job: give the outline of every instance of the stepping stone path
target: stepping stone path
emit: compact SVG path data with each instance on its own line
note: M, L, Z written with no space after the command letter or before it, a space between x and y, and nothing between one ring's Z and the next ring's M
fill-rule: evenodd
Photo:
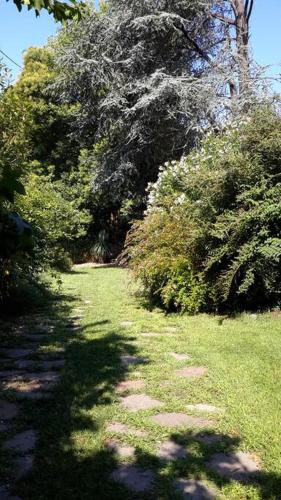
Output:
M4 422L0 422L0 433L6 432L10 430L11 426L8 423ZM1 495L0 497L1 499Z
M155 337L161 337L164 335L160 333L149 332L145 332L140 334L142 337L152 338Z
M9 450L14 450L23 453L30 451L34 449L36 444L37 438L36 432L31 429L17 434L12 438L7 440L4 444L2 449Z
M12 359L17 359L27 357L33 354L34 354L34 349L23 348L21 349L12 348L8 349L2 349L0 352L0 354Z
M0 371L0 379L8 379L12 377L19 376L21 376L23 372L22 371L12 370L3 370L5 371Z
M116 392L118 393L122 393L126 392L130 390L137 390L143 388L144 386L145 385L143 380L127 380L129 381L124 381L119 383L116 388Z
M145 437L147 436L147 432L128 426L128 425L117 422L113 422L113 423L108 424L106 428L106 431L110 433L124 434L128 435L129 434L133 435L137 437Z
M186 458L187 457L187 453L184 447L171 440L164 442L158 449L157 453L157 457L165 461L174 461L180 459Z
M18 348L8 346L0 350L0 356L6 356L0 360L2 365L8 365L9 369L0 371L1 385L3 390L13 390L17 396L37 400L48 398L52 396L50 391L56 386L59 381L60 376L57 371L51 371L61 369L64 365L65 361L62 354L66 350L62 347L50 352L38 352L38 348L48 339L48 334L52 333L55 327L49 324L40 324L39 329L32 333L28 333L28 327L21 326L18 333L20 337L32 342L32 348L25 346ZM14 466L10 476L16 481L22 478L32 470L34 459L32 452L36 446L37 438L37 432L32 429L27 429L8 438L2 445L3 449L17 455L14 459ZM12 427L10 421L19 415L19 407L16 403L0 400L0 432L11 431ZM12 496L5 485L0 488L0 500L20 500L19 497ZM38 359L25 359L35 355ZM11 364L15 369L10 369ZM29 373L25 370L31 370Z
M241 452L231 454L217 453L213 455L206 465L207 467L220 476L225 478L235 480L244 483L249 481L260 469L256 462L252 459L251 455Z
M180 354L172 352L170 354L175 360L179 361L190 360L191 358L191 356L186 354Z
M118 455L122 458L134 457L135 453L135 448L132 446L125 445L127 446L125 446L113 440L107 440L104 446L108 449L107 450Z
M131 327L134 323L131 321L124 321L120 323L120 326L126 328L127 328Z
M138 395L133 395L122 398L121 399L122 405L126 408L132 411L136 411L150 409L161 406L163 406L163 403L144 394L140 394Z
M196 500L211 500L217 497L217 493L214 489L210 488L201 481L196 480L192 479L187 480L183 479L178 479L175 483L176 490L181 494L183 499Z
M198 434L194 436L193 435L194 440L199 442L207 446L211 446L219 443L224 441L225 437L225 436L218 434Z
M174 333L178 332L179 329L176 327L164 327L163 330L168 333Z
M187 409L189 410L201 412L214 413L218 413L223 411L223 409L215 407L215 406L208 404L204 404L200 403L202 404L191 404L186 406Z
M36 342L40 343L46 341L48 338L49 337L45 334L24 334L24 336L23 336L25 340L28 340L32 342Z
M56 360L44 361L24 360L20 360L15 362L15 366L20 369L33 369L50 370L55 369L57 370L61 368L65 365L65 360L63 359L58 359Z
M206 427L206 428L214 426L216 422L209 420L205 419L201 417L195 417L181 413L161 413L152 417L154 422L160 425L170 427L197 427L202 428Z
M11 495L7 489L8 488L2 487L0 487L0 499L3 500L22 500L17 496L15 496Z
M121 359L121 362L124 367L128 367L131 365L143 364L147 362L147 359L145 358L140 357L132 355L122 355L120 359Z
M206 367L202 367L190 366L191 367L186 367L182 369L178 370L176 370L176 373L178 376L190 378L194 378L201 377L206 374L207 370L207 368Z
M15 468L13 472L13 475L16 481L27 475L32 469L34 461L34 456L29 454L18 457L15 461Z
M15 403L8 402L4 400L0 400L0 420L9 420L16 417L18 415L19 409L17 404Z
M153 488L153 484L155 479L153 472L149 470L145 470L137 466L133 465L124 465L119 467L115 470L109 476L111 480L121 484L126 487L130 490L136 493L144 493L149 491Z

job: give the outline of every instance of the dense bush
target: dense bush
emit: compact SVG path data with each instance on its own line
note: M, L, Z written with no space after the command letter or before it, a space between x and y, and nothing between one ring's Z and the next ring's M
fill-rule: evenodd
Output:
M52 174L46 175L39 174L34 171L27 176L25 184L26 195L18 197L15 204L15 208L20 215L31 225L33 231L34 249L34 259L40 268L52 267L64 270L70 267L70 261L68 255L67 249L70 242L75 240L84 234L86 225L89 221L89 217L86 210L79 210L74 202L64 198L62 190L63 187L59 181L55 182L52 178Z
M142 281L144 292L149 298L169 308L177 308L191 312L202 310L212 310L247 307L253 308L279 303L281 295L281 121L279 114L270 109L260 109L242 123L234 125L224 133L208 135L201 148L180 161L167 164L162 170L157 183L150 187L148 211L144 220L135 224L127 241L133 272Z

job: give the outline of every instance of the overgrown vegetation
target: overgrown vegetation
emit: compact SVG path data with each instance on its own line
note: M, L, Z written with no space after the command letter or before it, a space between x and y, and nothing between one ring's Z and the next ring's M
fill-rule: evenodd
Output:
M280 304L280 292L281 236L280 232L281 210L280 200L281 186L281 119L278 112L265 108L257 111L240 124L234 124L222 133L209 135L198 149L180 161L167 164L162 170L157 183L151 186L148 212L143 222L135 224L128 240L134 274L142 281L144 293L151 299L170 309L176 308L190 312L205 310L235 309L239 307L261 307Z
M16 83L10 86L4 66L0 67L0 139L1 237L1 299L12 293L12 285L24 280L37 282L45 269L68 269L72 263L90 260L106 262L117 257L122 251L127 232L134 220L141 221L147 206L147 186L157 182L150 192L158 201L149 200L149 215L141 222L135 222L131 236L133 264L137 276L143 280L146 295L169 310L175 308L191 312L239 307L241 303L250 307L278 303L279 236L277 228L278 211L269 214L271 206L278 197L279 114L269 109L274 96L251 57L249 48L250 22L254 1L232 0L170 0L132 0L112 0L82 9L74 2L30 2L37 15L43 7L58 20L69 21L44 48L30 48L25 53L23 69ZM265 129L258 128L261 145L252 137L247 141L243 135L251 126L249 121L236 130L234 125L250 118L256 108ZM276 140L272 139L272 149L264 140L276 121ZM13 0L20 10L23 2ZM163 173L160 165L168 164ZM222 160L220 150L225 150Z

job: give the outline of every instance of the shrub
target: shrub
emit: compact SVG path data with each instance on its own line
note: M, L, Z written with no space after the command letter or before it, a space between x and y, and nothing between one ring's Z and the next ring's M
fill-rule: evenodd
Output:
M47 267L51 267L63 270L69 269L71 264L68 256L67 249L68 244L83 235L85 231L85 227L89 220L89 216L86 210L80 210L76 207L74 202L70 201L64 197L61 188L61 183L52 180L52 175L41 175L34 172L28 174L25 184L26 195L17 198L15 205L17 211L31 226L33 231L34 245L34 258L39 266L43 269Z
M147 294L167 308L174 307L192 312L203 309L212 310L246 307L254 308L278 303L280 299L281 259L281 118L275 111L263 108L257 111L239 125L234 125L223 133L208 135L199 149L180 161L169 163L161 170L158 181L150 188L148 212L143 222L135 224L128 240L132 268L135 274L143 283Z

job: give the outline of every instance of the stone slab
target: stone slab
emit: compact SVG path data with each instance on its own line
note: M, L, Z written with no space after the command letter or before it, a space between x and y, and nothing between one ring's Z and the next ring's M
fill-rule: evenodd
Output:
M224 436L219 434L198 434L194 436L193 435L194 440L199 442L207 446L212 446L219 443L224 442Z
M214 454L207 463L206 466L214 472L220 476L229 479L235 480L241 482L248 482L260 469L258 465L252 458L249 454L241 452L231 454L219 453Z
M187 457L187 453L184 447L172 440L168 440L168 441L163 442L158 449L156 454L159 459L166 461L174 461L179 459L183 459Z
M21 498L17 496L13 496L5 486L0 486L0 500L21 500Z
M205 419L201 417L195 417L181 413L161 413L152 417L154 422L160 425L170 427L185 427L206 428L211 427L215 425L215 422Z
M212 488L211 488L202 482L194 479L185 479L181 478L175 481L175 486L176 490L180 493L183 499L190 500L211 500L217 498L217 492Z
M219 413L223 411L223 409L221 408L215 407L214 405L202 403L198 403L200 404L191 404L186 406L187 409L193 411L212 413Z
M4 442L3 447L3 449L8 450L13 450L21 453L25 453L34 449L36 444L37 439L37 435L35 431L32 429L25 431L17 434L13 437Z
M116 388L116 392L119 393L123 393L132 390L138 390L144 387L144 385L145 385L143 380L129 380L127 381L123 381L118 384Z
M0 420L9 420L17 416L19 411L19 408L17 404L16 403L12 403L4 400L0 400Z
M186 367L182 369L178 370L176 370L176 373L178 376L190 378L194 378L201 377L207 373L207 369L206 367L196 366L189 366L191 367Z
M121 363L124 367L128 367L131 365L143 364L147 362L147 359L142 357L140 357L133 355L122 355L120 359L121 359Z
M120 321L120 326L126 328L127 328L131 327L134 323L131 321L122 321L121 323Z
M133 427L128 426L128 425L117 422L113 422L109 424L108 424L106 428L106 431L112 433L123 434L127 435L130 434L137 437L145 437L147 436L147 432L142 430L137 429Z
M151 409L157 407L163 406L163 403L161 401L151 398L151 397L144 394L138 394L136 395L132 395L125 397L121 398L121 402L123 406L127 409L131 411L135 411Z
M22 348L23 349L10 348L8 349L1 349L0 354L12 359L18 359L30 356L31 355L35 353L34 349Z
M160 333L148 332L143 332L145 333L141 333L140 336L150 338L158 337L162 337L164 335Z
M115 454L116 454L122 458L125 458L134 457L135 453L135 448L132 446L127 445L123 445L118 442L114 440L108 440L105 442L105 446L107 450Z
M171 352L170 355L177 361L181 361L190 360L191 358L191 356L187 354L181 354L173 352Z
M152 471L143 469L137 466L133 465L124 465L119 467L111 473L110 478L113 481L121 484L131 491L135 493L144 493L148 492L152 490L155 477Z
M34 456L30 454L25 454L27 455L19 456L15 461L15 465L14 474L13 474L16 480L18 480L26 476L32 470L34 461Z

